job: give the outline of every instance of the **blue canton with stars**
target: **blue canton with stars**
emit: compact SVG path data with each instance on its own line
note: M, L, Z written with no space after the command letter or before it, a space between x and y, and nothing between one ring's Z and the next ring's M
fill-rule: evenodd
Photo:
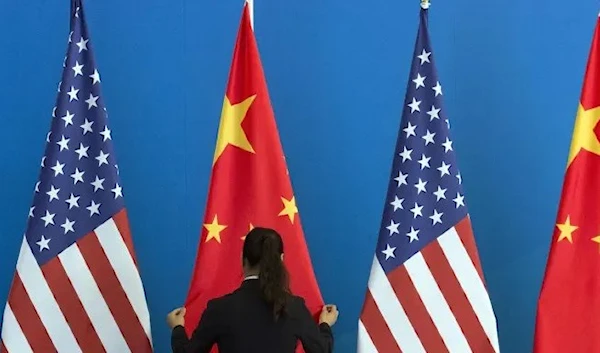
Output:
M45 154L41 162L41 171L39 180L35 187L35 197L30 211L25 237L37 261L41 265L49 261L81 238L95 229L124 207L123 198L107 115L101 95L100 77L96 67L80 1L74 1L71 11L71 22L67 53L63 66L62 80L58 87L58 97L52 115L51 129L47 136Z
M442 90L435 67L427 27L427 9L421 9L420 23L401 123L393 164L391 181L389 186L380 229L376 255L386 273L392 271L467 216L461 183L462 182L449 133L449 124L442 106Z

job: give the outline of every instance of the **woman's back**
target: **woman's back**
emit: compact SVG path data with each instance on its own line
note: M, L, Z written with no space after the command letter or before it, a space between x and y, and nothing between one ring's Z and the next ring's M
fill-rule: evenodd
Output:
M306 353L332 353L333 340L330 327L337 319L338 312L335 306L325 306L320 317L321 324L317 326L306 306L303 299L291 295L288 272L284 264L283 239L274 229L255 227L247 235L244 242L242 254L242 266L246 279L238 289L228 295L209 301L191 338L187 337L184 327L185 308L176 309L168 315L167 320L172 329L172 348L174 353L209 353L215 343L219 348L219 353L293 353L299 340L302 344Z
M332 351L333 339L330 328L328 324L316 325L302 298L291 296L285 312L275 321L272 307L262 299L258 280L250 279L245 281L237 290L228 295L210 301L198 326L189 341L182 326L173 331L172 347L174 353L209 353L213 343L218 345L220 353L293 353L299 340L307 353L328 353Z

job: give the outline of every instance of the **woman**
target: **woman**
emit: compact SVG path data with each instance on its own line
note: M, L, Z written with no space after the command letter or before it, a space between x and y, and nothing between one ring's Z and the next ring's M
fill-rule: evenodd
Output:
M331 327L337 321L338 311L334 305L328 305L323 308L318 325L313 319L302 298L292 295L289 288L289 277L283 261L283 242L280 235L274 230L265 228L253 228L246 237L243 248L242 260L245 279L239 288L228 295L209 301L200 321L191 338L187 337L184 327L185 308L176 309L167 316L167 322L173 330L171 339L173 353L209 353L214 343L219 347L219 353L293 353L299 340L306 353L330 353L333 349L333 339Z

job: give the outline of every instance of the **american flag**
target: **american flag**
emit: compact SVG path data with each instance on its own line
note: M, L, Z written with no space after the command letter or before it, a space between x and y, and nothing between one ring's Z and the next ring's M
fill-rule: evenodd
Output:
M427 4L421 10L419 28L392 170L377 246L368 283L368 289L359 320L358 352L363 353L474 352L478 353L499 352L496 320L485 285L462 188L462 181L449 132L448 120L442 105L443 91L436 72L427 27Z
M45 154L41 161L41 170L16 266L15 274L3 315L0 352L21 353L35 352L44 353L59 352L70 353L85 352L144 353L152 351L149 313L132 243L114 149L106 112L101 94L100 77L96 66L80 0L73 0L71 4L70 32L62 79L58 87L58 98L52 114L51 131L47 134Z

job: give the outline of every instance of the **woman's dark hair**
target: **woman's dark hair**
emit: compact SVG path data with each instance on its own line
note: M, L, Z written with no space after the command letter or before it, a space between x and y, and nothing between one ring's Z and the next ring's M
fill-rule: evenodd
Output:
M275 230L266 228L256 227L251 230L247 235L244 242L243 251L243 259L248 267L258 269L259 273L259 282L263 299L269 304L273 306L273 313L276 320L286 312L286 306L291 293L289 287L289 276L281 257L283 253L283 242L281 237Z

